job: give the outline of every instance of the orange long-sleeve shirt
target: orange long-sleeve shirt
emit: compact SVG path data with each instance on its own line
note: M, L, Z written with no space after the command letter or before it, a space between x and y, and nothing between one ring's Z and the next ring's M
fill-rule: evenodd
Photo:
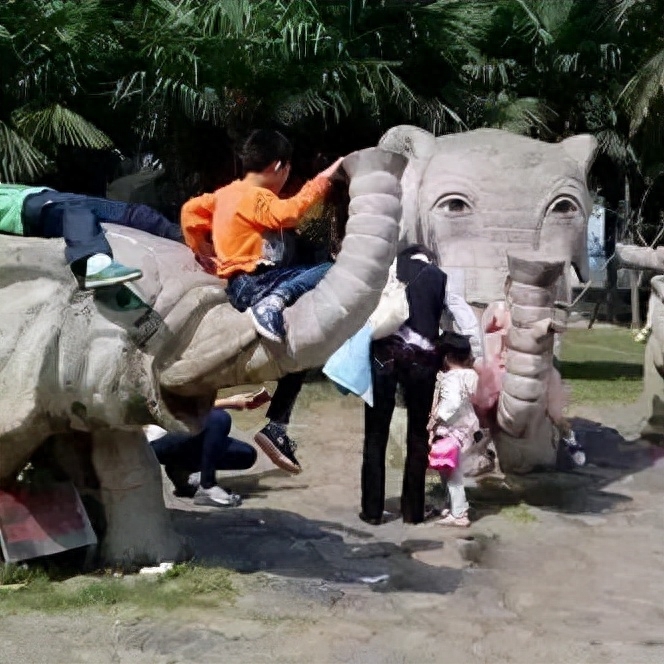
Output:
M281 199L268 189L254 186L242 180L237 180L211 194L207 194L191 199L183 207L181 213L181 223L185 241L195 254L210 256L210 239L213 245L218 276L228 278L236 274L253 272L260 261L271 262L266 233L296 227L310 208L322 200L330 188L330 181L324 177L317 177L305 184L297 195L287 199Z

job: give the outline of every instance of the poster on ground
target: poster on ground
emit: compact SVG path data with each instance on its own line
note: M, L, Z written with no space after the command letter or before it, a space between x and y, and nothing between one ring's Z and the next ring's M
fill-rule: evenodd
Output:
M21 485L11 489L0 491L0 544L5 562L16 562L32 558L50 555L97 543L96 537L78 493L72 483L60 482L43 486Z

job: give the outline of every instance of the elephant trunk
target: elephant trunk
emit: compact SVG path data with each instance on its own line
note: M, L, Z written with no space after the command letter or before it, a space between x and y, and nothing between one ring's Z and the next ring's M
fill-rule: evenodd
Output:
M549 382L553 368L554 333L564 330L565 321L556 319L554 303L557 282L564 272L565 262L534 256L524 257L508 254L508 266L511 282L507 297L511 318L511 326L507 335L506 372L498 404L497 422L499 428L496 443L502 469L506 472L527 472L540 465L551 465L555 458L555 450L551 444L553 432L547 413Z
M372 148L353 153L345 158L342 166L350 178L350 214L340 253L335 263L317 287L300 298L285 312L288 352L301 368L319 366L348 338L360 329L377 305L395 254L401 213L400 179L408 160L403 156L377 148Z
M620 265L625 268L642 270L642 269L655 271L660 273L664 272L664 247L659 247L655 249L649 247L645 247L616 243L615 254Z

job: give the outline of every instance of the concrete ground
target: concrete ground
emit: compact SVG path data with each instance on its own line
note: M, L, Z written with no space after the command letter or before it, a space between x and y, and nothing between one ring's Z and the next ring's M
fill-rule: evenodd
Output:
M192 540L198 563L236 569L237 600L214 611L194 604L156 618L123 609L57 614L28 613L3 618L0 633L0 663L155 663L290 663L425 664L429 662L553 663L664 662L664 450L637 441L638 406L615 406L578 410L576 426L588 449L589 466L572 472L534 475L512 482L495 475L469 490L475 520L470 530L446 530L432 523L406 527L399 519L374 528L358 519L363 412L360 401L315 384L306 386L294 416L292 434L302 442L298 456L305 471L295 478L272 472L255 484L225 479L247 496L242 508L221 510L193 506L189 500L167 497L177 529ZM388 479L388 510L398 505L399 470L391 467ZM250 434L261 425L260 413L238 413L236 425ZM431 501L440 501L432 482Z

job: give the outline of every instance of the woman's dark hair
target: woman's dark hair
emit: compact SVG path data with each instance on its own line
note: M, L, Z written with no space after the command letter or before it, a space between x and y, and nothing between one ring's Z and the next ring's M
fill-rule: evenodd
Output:
M278 131L265 129L260 129L252 132L245 142L240 154L241 163L245 174L249 172L262 172L274 162L281 162L282 167L291 162L293 149L289 140Z
M419 254L423 254L429 259L432 264L435 264L435 256L432 251L423 245L418 244L414 244L408 246L397 254L396 275L398 280L404 283L408 283L417 275L424 265L422 262L415 262L411 261L412 256Z
M434 252L427 247L423 245L419 244L412 244L400 251L398 257L409 258L417 254L422 254L426 256L430 261L435 262L435 256Z

